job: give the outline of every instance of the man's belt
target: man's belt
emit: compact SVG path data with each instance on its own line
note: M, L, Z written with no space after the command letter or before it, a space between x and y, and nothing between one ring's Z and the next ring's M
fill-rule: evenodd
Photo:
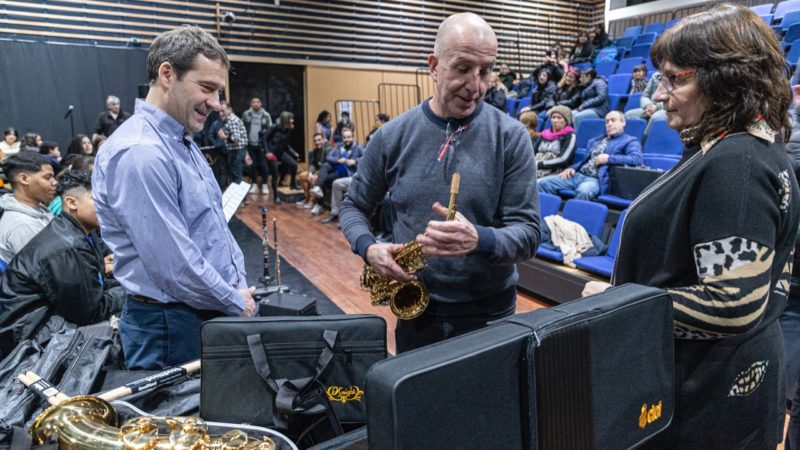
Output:
M156 300L148 297L137 295L129 295L129 298L139 303L149 304L162 305L166 305L167 303Z

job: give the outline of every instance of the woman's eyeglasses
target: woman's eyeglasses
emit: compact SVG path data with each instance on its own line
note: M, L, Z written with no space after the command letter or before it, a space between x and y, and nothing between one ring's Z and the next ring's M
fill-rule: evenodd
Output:
M666 91L670 93L674 91L675 88L681 86L685 80L689 79L696 74L696 69L689 69L689 70L678 72L674 74L670 75L661 75L659 82L664 85Z

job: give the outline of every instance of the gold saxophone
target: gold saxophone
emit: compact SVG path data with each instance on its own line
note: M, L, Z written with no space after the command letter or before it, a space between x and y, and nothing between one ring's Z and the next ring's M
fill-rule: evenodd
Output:
M390 306L391 310L399 319L406 320L416 318L424 312L430 302L430 295L426 286L421 281L411 281L401 282L388 278L366 263L362 270L360 281L362 290L369 292L373 306ZM395 261L406 273L414 273L425 268L425 256L422 252L422 246L414 240L403 245L401 249L393 256ZM457 200L460 182L460 175L456 173L452 176L448 209L445 221L455 220Z
M221 436L212 436L208 434L206 424L202 419L190 417L136 417L117 428L118 417L114 409L107 401L95 396L79 396L68 399L50 407L37 417L31 429L33 442L39 445L47 444L53 435L57 436L60 450L106 450L110 449L121 450L167 450L199 450L203 449L254 450L276 450L276 445L272 439L265 437L261 440L250 439L242 430L231 430ZM160 429L167 429L166 433L159 434Z

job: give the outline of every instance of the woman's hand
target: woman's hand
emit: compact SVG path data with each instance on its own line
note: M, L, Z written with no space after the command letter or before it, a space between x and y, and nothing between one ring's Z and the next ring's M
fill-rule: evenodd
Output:
M586 283L586 284L581 294L583 298L585 297L601 293L608 289L608 288L613 287L609 283L594 281L590 281Z

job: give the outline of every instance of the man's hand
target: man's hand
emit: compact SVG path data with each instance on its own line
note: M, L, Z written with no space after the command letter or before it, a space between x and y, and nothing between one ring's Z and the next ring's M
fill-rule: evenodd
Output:
M648 104L644 109L644 113L647 118L651 117L654 112L655 112L657 108L655 104Z
M388 244L376 243L371 245L367 248L366 257L367 263L380 273L391 279L399 281L408 281L417 280L415 275L404 272L394 259L394 254L398 252L403 246L402 244Z
M595 165L599 166L602 165L608 164L609 155L604 153L600 153L595 159Z
M227 135L224 129L220 128L218 132L218 137L222 139L227 139L228 136Z
M346 158L342 157L338 159L338 163L345 164L347 160Z
M568 180L574 175L575 171L572 167L565 169L560 173L560 177L564 180Z
M106 276L112 274L113 270L113 268L114 258L113 253L104 257L105 272Z
M477 249L479 237L476 227L460 213L456 213L455 219L451 221L430 221L424 233L416 237L416 242L423 245L422 251L425 255L448 256L462 256L472 253ZM447 216L448 209L437 202L432 207L433 211L443 217Z
M598 294L603 292L612 286L608 283L595 281L590 281L586 283L586 284L582 292L582 297L586 297L592 295Z
M251 287L243 289L238 289L239 293L243 296L244 300L244 310L239 316L246 317L250 317L254 316L255 312L256 304L252 294L255 292L255 287Z
M346 159L345 162L348 166L352 167L356 165L356 160L352 159Z
M248 152L248 154L245 154L244 163L245 166L251 166L253 163L253 161L251 157Z

